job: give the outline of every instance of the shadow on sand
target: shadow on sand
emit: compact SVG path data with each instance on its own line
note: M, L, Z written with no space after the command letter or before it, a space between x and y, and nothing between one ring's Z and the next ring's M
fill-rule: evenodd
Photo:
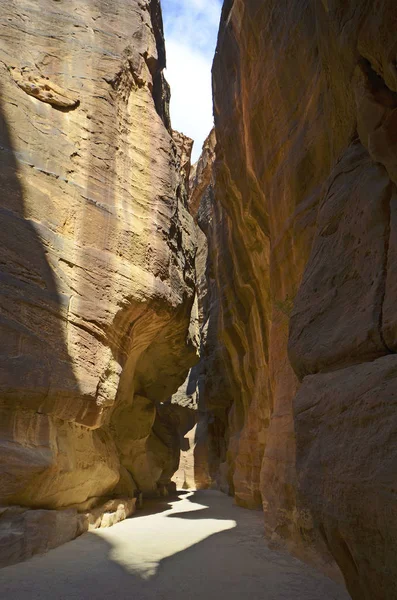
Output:
M216 491L199 491L159 503L160 511L155 512L155 503L132 518L109 529L87 534L45 555L0 571L0 596L10 600L103 600L115 597L119 600L186 599L220 600L224 595L233 600L245 598L256 600L346 600L350 597L341 587L293 558L269 550L262 535L262 519L261 514L234 506L231 499Z

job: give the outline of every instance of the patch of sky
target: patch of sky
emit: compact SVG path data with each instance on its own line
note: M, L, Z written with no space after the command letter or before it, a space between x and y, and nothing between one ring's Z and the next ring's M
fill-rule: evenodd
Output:
M161 0L163 16L167 58L167 68L165 74L171 88L171 119L173 128L194 139L192 162L197 160L201 152L202 145L213 125L211 74L212 62L215 50L222 4L222 0Z

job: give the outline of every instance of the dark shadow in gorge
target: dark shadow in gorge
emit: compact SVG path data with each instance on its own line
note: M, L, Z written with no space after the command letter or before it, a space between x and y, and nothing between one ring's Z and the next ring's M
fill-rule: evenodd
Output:
M170 493L167 497L162 498L154 497L145 498L143 504L143 508L130 518L138 518L161 513L170 510L172 507L172 503L181 499L187 494L192 493L184 490L179 490L174 493Z

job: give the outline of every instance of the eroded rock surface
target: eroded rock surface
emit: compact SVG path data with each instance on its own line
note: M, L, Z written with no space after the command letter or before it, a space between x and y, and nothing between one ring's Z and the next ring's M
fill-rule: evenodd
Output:
M199 161L193 166L190 177L189 208L195 220L198 247L195 261L196 277L196 312L191 314L197 318L194 324L200 361L189 372L187 379L172 398L171 403L179 406L180 419L179 428L181 454L179 468L173 479L179 488L199 489L213 487L221 487L219 476L219 466L222 459L219 449L224 442L222 428L217 430L217 424L225 421L225 405L210 391L222 379L222 369L216 374L212 366L221 348L218 342L218 331L215 325L219 302L218 293L213 271L214 257L218 246L215 237L211 234L215 233L214 221L217 217L214 201L214 187L213 170L216 140L215 131L212 130L204 143Z
M196 350L188 332L195 285L194 266L196 247L193 221L187 209L187 185L190 141L172 132L168 111L169 90L163 76L165 53L159 0L88 0L82 3L47 0L36 4L0 2L1 140L1 275L0 314L1 339L0 362L0 504L58 510L74 504L83 510L87 499L131 496L140 491L164 494L172 476L167 447L153 431L158 406L176 390L196 359Z
M215 438L224 440L227 448L218 448L211 480L234 494L238 503L251 507L263 506L266 530L273 542L287 547L337 577L336 561L353 599L393 599L397 593L395 509L397 498L392 473L396 473L394 405L394 353L396 349L395 291L396 259L396 154L395 133L397 79L395 43L396 5L390 0L377 4L328 0L323 2L227 0L224 4L213 70L215 125L217 144L214 171L214 213L208 237L215 240L209 288L217 291L212 326L216 332L218 360L205 365L207 406L223 405Z
M91 526L111 524L135 509L135 496L167 493L182 450L182 461L175 480L183 487L217 487L234 495L239 505L264 510L266 532L274 544L281 544L335 576L342 573L354 600L396 600L396 392L397 158L396 135L397 87L395 29L397 14L394 0L376 3L335 0L225 0L213 69L215 128L204 145L202 158L190 174L191 140L171 129L168 106L170 92L163 74L165 55L159 0L152 0L16 3L0 2L0 93L1 212L0 385L0 546L9 548L9 562L51 548Z

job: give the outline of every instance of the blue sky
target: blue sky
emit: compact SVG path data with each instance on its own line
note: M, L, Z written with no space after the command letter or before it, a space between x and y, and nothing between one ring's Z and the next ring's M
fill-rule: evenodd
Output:
M212 127L213 121L212 112L211 67L217 39L222 0L161 0L165 34L167 61L166 77L171 86L171 112L172 126L195 140L193 151L193 163L197 160L200 154L203 142Z

